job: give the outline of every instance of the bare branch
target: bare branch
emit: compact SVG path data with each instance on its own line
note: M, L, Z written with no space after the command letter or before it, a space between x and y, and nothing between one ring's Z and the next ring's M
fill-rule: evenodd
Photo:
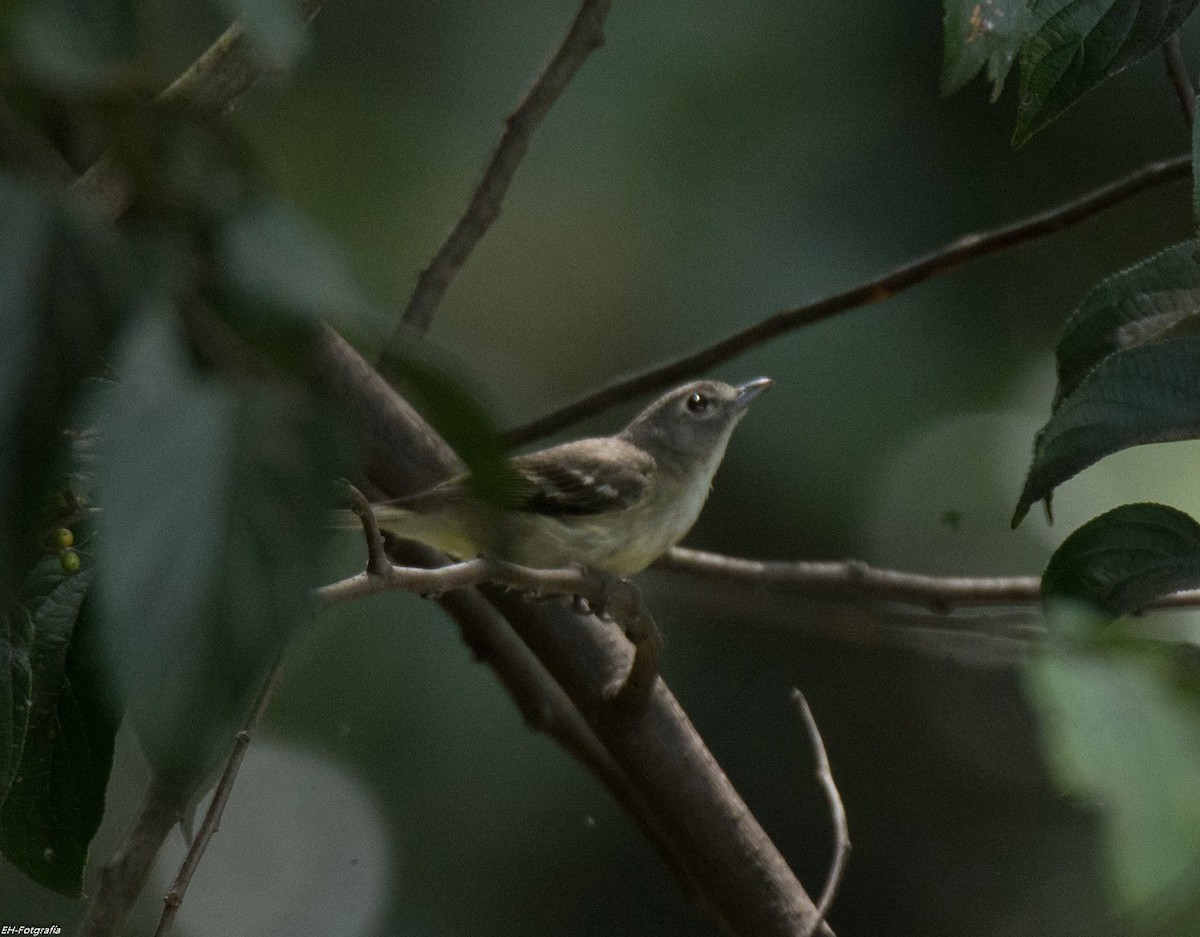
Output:
M164 908L153 937L167 937L193 877L212 837L216 832L251 739L256 731L281 679L283 660L279 660L272 668L235 739L233 748L214 791L208 808L170 889L163 899Z
M833 776L824 742L814 717L806 700L798 688L793 688L791 692L812 744L817 762L816 775L824 790L829 803L835 837L835 851L829 874L817 905L817 918L804 933L804 937L810 937L825 918L840 885L851 846L846 811Z
M987 254L997 252L1064 229L1148 189L1189 175L1191 163L1190 154L1155 162L1069 202L994 229L963 235L936 251L907 262L882 275L844 291L774 315L698 351L617 380L562 407L505 433L505 441L514 447L544 437L641 394L662 390L789 332L816 323L840 313L887 299L902 291Z
M194 108L215 112L225 111L249 88L270 69L250 52L241 22L235 21L200 57L159 95L158 100L163 103L182 102ZM119 218L130 207L133 193L120 161L112 151L107 151L75 181L71 190L95 211L113 220ZM301 13L307 20L316 15L326 0L301 0Z
M789 561L761 561L675 546L651 568L723 582L741 584L787 594L845 602L884 602L918 606L942 615L965 608L1003 608L1036 606L1040 601L1041 580L1035 576L1009 577L957 577L935 576L874 567L856 559L837 562ZM1162 597L1146 610L1200 607L1200 590L1185 590Z
M1185 119L1189 126L1193 124L1195 115L1196 93L1187 66L1178 31L1163 45L1164 59L1168 76L1174 88Z
M384 558L381 567L365 571L317 590L315 597L325 605L386 591L403 590L429 597L439 597L448 592L485 583L495 583L539 597L551 595L581 597L595 609L611 614L634 644L636 652L628 675L612 687L610 694L615 704L635 710L644 707L654 687L663 645L662 637L638 587L631 580L619 579L586 568L536 569L487 558L479 558L432 568L394 566ZM361 515L369 543L380 534L369 505Z
M124 924L137 898L141 894L162 844L181 816L183 805L178 792L152 777L145 793L134 824L121 846L103 870L98 888L90 899L77 937L110 937L123 932Z
M997 606L1035 606L1040 601L1040 580L1037 576L1014 577L941 577L873 567L859 560L832 562L798 561L760 561L676 546L655 563L653 568L726 582L736 582L790 594L854 602L892 602L916 606L940 613L948 613L958 608Z
M501 203L522 159L525 155L534 131L548 113L590 53L602 45L604 22L611 6L611 0L583 0L580 9L558 48L515 111L507 118L505 130L465 211L428 266L422 271L415 290L387 347L404 341L406 329L425 330L447 287L499 214Z

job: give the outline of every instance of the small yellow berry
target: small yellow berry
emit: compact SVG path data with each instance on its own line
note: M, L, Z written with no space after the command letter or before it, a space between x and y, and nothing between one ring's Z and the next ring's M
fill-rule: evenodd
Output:
M78 553L71 549L61 549L58 554L60 565L64 572L69 573L77 572L81 566L81 560Z
M63 527L55 529L54 536L54 541L56 546L60 548L68 548L74 545L74 534L69 528Z

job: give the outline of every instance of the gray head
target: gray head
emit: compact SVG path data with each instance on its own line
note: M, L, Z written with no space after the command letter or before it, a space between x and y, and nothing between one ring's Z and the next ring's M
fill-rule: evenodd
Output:
M706 456L721 457L733 429L745 413L751 401L773 383L770 378L758 378L736 387L719 381L703 380L690 383L669 391L636 417L620 434L623 438L642 447L657 457L693 458Z

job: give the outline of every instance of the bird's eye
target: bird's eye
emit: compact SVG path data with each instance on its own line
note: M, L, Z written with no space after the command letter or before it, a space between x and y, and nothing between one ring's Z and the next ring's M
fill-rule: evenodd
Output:
M712 402L709 397L700 393L693 393L686 399L686 405L689 410L694 413L701 413L710 408Z

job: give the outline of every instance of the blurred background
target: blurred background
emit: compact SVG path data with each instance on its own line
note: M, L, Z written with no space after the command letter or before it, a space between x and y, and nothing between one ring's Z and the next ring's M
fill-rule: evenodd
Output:
M777 311L843 288L960 235L1053 206L1152 160L1186 151L1190 138L1157 55L1107 83L1018 152L1010 148L1016 81L996 106L980 80L947 101L939 97L942 13L938 3L699 3L616 3L598 50L538 132L496 223L441 303L431 335L471 371L501 425L524 421L617 375L693 349ZM179 917L178 934L460 937L718 934L717 927L689 904L635 828L584 770L522 723L515 707L436 608L414 597L384 596L340 608L312 622L292 648L283 685ZM730 594L661 572L641 577L669 642L664 675L726 771L813 895L819 893L832 853L829 818L788 690L800 687L821 726L849 817L854 850L830 922L841 935L897 931L935 935L1096 934L1110 930L1096 815L1058 796L1047 780L1012 643L939 637L933 617ZM1190 190L1181 182L1139 197L1066 232L975 263L889 300L792 334L718 369L730 381L768 374L778 382L739 428L690 545L767 559L859 559L924 573L1037 574L1058 541L1086 518L1127 500L1158 500L1200 513L1195 444L1141 448L1106 460L1062 488L1053 527L1034 515L1014 533L1008 521L1053 390L1053 346L1062 320L1094 282L1190 234ZM575 2L329 0L299 74L257 87L236 109L274 188L337 239L388 317L339 325L366 352L379 348L423 267L463 208L508 115L567 27ZM205 47L224 25L207 7L182 0L143 0L164 81ZM0 865L5 920L73 927L82 909ZM134 810L144 776L132 739L123 737L95 859L111 855ZM132 929L146 932L184 849L174 835ZM346 536L329 551L330 579L360 564L358 537ZM565 434L612 431L638 408L634 403ZM906 626L902 638L879 640L876 622ZM1194 63L1195 28L1183 35Z

